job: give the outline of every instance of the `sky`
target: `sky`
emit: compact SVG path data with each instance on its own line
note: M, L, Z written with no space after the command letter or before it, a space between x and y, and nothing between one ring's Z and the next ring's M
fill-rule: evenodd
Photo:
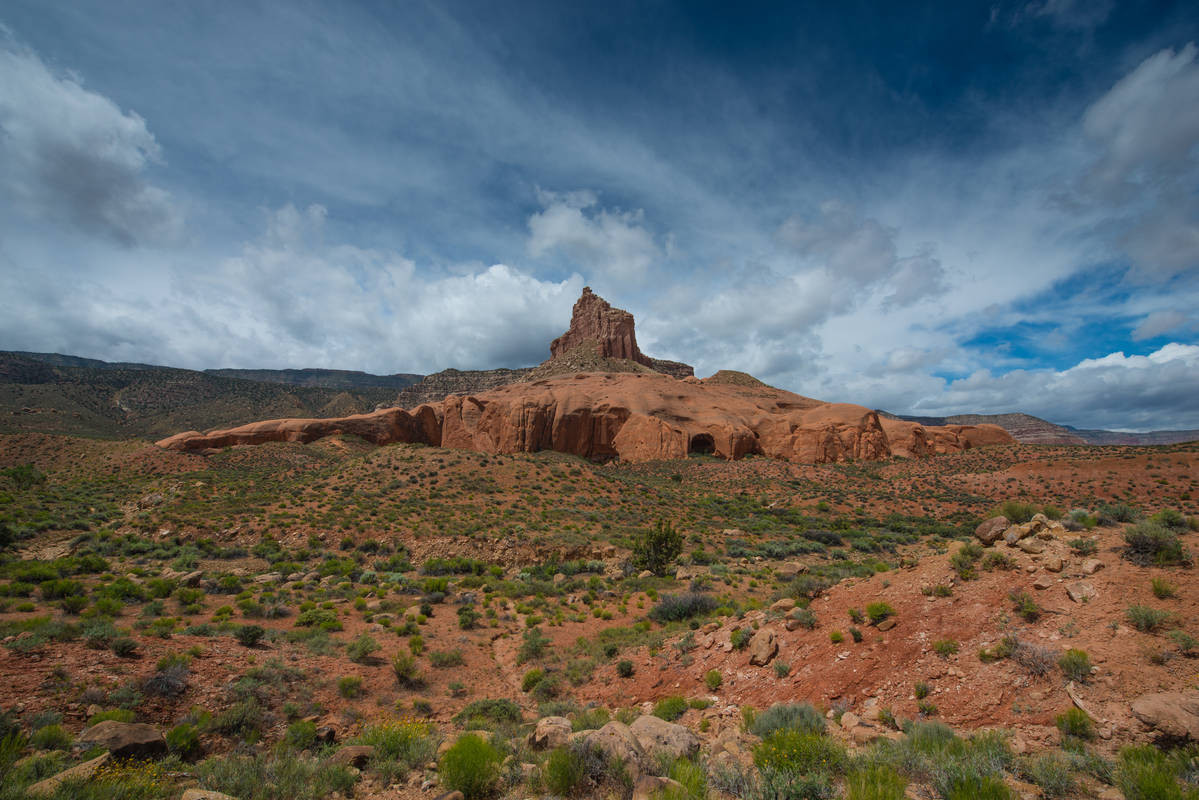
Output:
M807 396L918 415L1024 412L1080 428L1199 429L1199 6L1189 3L1044 0L974 3L463 2L7 0L0 7L0 347L194 368L334 368L386 373L529 366L545 360L584 284L635 316L642 351L695 365L698 375L734 368Z

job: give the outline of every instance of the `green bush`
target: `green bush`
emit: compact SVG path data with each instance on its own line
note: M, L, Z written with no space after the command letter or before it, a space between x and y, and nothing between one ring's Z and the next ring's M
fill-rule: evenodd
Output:
M895 609L887 603L882 601L878 601L867 604L866 609L866 613L872 624L877 625L878 623L895 614Z
M655 575L666 576L671 565L682 551L683 543L681 534L675 531L669 521L658 520L654 528L643 533L634 543L632 559L634 564L638 569L652 571Z
M748 646L753 634L752 629L743 627L733 630L730 635L730 641L735 649L739 650L743 650Z
M1133 605L1126 610L1126 619L1138 630L1144 632L1154 632L1161 628L1175 616L1172 612L1139 605Z
M490 730L517 725L521 722L522 718L520 707L512 701L507 699L480 699L470 703L452 719L454 723L464 728L486 729Z
M1095 734L1093 721L1088 714L1080 709L1072 707L1055 717L1055 724L1064 736L1072 737L1086 741L1093 739Z
M1086 651L1079 649L1069 649L1058 659L1058 665L1067 679L1081 683L1087 683L1091 677L1092 664Z
M393 656L391 663L394 674L398 684L404 688L417 688L423 685L424 681L414 655L408 653L398 652Z
M136 713L130 709L118 708L101 711L91 716L86 722L89 727L103 721L110 720L129 723L134 722L136 718Z
M1163 578L1154 578L1150 580L1153 595L1159 599L1167 599L1177 597L1177 591L1175 586Z
M1015 612L1023 619L1027 622L1034 622L1040 618L1043 612L1035 600L1028 592L1013 590L1008 594L1015 607Z
M439 774L444 788L461 791L467 800L489 796L495 789L499 780L501 755L493 745L476 735L468 734L459 738L442 756L439 762Z
M750 732L764 739L771 734L780 731L797 731L803 733L817 733L821 734L825 732L825 721L823 716L815 707L808 703L782 704L778 703L757 714L753 722L749 727Z
M446 651L431 651L429 654L430 663L437 668L446 668L464 665L464 657L462 649L454 649Z
M1116 772L1116 785L1128 800L1198 800L1199 792L1192 788L1184 788L1180 780L1183 776L1185 760L1181 758L1172 758L1151 745L1125 747L1121 752Z
M813 630L818 626L818 621L815 615L810 609L804 608L797 608L791 612L790 617L796 620L800 626L808 630Z
M847 755L842 745L822 734L791 729L780 729L769 734L753 751L754 763L762 770L776 770L803 774L812 773L836 774L842 770L847 761Z
M526 671L522 679L521 688L522 692L529 692L540 682L545 678L545 671L539 667Z
M634 666L631 660L619 660L616 665L616 670L618 675L623 678L628 678L633 676L634 672Z
M723 684L723 677L721 672L716 669L711 669L705 673L705 684L710 691L715 691Z
M1045 796L1050 798L1067 796L1075 790L1075 782L1070 765L1061 754L1049 752L1021 761L1019 772L1028 780L1039 787Z
M368 634L364 633L351 640L346 646L346 655L353 662L362 664L367 661L372 655L380 649L380 646L376 640Z
M242 625L235 629L234 636L239 643L245 647L250 648L256 646L262 639L265 635L266 631L262 626L256 625Z
M111 640L110 647L113 653L120 657L126 658L131 657L137 652L138 646L136 641L129 637L125 636L121 636Z
M338 692L341 697L348 699L353 699L362 695L363 691L363 679L359 676L343 676L338 679Z
M998 516L1003 516L1007 518L1011 524L1019 524L1031 521L1032 518L1038 511L1037 507L1032 504L1012 500L1008 500L1003 503L990 514L991 517Z
M1189 557L1177 535L1171 530L1155 521L1145 520L1132 525L1125 529L1123 534L1126 545L1124 554L1127 559L1139 565L1151 565L1166 566L1188 563Z
M181 723L168 730L164 735L169 751L185 761L199 756L203 750L201 743L199 730L191 723Z
M947 659L952 655L956 654L959 650L959 645L957 641L952 639L940 639L933 642L932 647L935 653L942 658Z
M874 764L851 771L846 778L846 800L903 800L908 781L888 765Z
M696 592L690 592L677 595L664 595L659 602L649 613L650 618L660 623L683 620L712 612L717 606L716 600L711 596Z
M550 639L543 634L540 628L534 626L526 629L523 634L522 643L518 652L517 662L521 664L541 658L550 644Z
M301 750L310 747L316 740L316 723L311 721L300 720L292 723L288 726L282 742L287 746L297 750Z
M40 728L33 733L30 738L30 743L36 750L64 750L69 748L73 740L71 735L59 724L50 724Z
M348 767L335 765L323 760L305 758L292 751L278 750L253 756L235 755L208 759L200 764L197 769L202 787L228 794L243 800L322 800L337 792L346 797L351 793L356 779ZM127 800L149 800L149 797L138 796Z
M429 762L435 755L437 742L434 729L428 723L403 720L385 720L380 722L366 725L358 736L350 741L354 744L373 746L375 752L370 764L370 769L382 775L390 781L401 779L412 770Z
M546 789L556 796L568 797L577 793L582 786L585 775L585 767L582 757L573 748L561 747L550 752L542 769L542 781Z
M682 696L668 696L660 700L656 703L653 711L653 715L667 721L672 722L679 718L684 714L688 707L687 701Z

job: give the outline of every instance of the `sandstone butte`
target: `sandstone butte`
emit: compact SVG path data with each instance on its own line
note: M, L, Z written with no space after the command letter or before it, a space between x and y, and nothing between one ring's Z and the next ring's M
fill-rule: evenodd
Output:
M456 395L409 410L394 408L341 418L270 420L206 434L194 431L178 434L157 443L167 449L198 451L279 441L306 443L333 434L352 434L378 445L403 442L505 454L554 449L595 460L643 461L686 457L689 453L708 453L733 460L754 454L809 464L955 452L978 446L1014 441L1001 427L991 425L929 426L881 418L875 411L856 405L823 403L778 389L719 383L642 373L580 373L527 383L517 383L471 396Z
M353 434L375 444L414 443L500 454L554 450L594 460L643 461L682 458L695 452L731 459L760 455L806 464L925 456L1014 441L1001 427L986 424L933 426L885 418L863 406L823 402L767 386L743 374L722 372L703 380L695 379L688 365L648 358L637 347L632 314L613 307L586 288L573 310L570 329L551 344L551 359L527 374L534 379L473 393L456 394L409 409L391 408L341 418L269 420L207 433L189 431L161 440L157 445L167 449L204 452L231 446L283 441L307 443L329 435ZM608 369L554 375L555 365L590 363Z

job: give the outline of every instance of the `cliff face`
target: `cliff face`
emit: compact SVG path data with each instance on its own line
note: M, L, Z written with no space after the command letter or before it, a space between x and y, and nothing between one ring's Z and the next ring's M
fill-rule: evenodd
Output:
M567 331L551 342L551 359L560 358L587 340L597 342L599 356L604 358L627 359L649 367L653 362L639 350L636 340L634 318L629 312L614 308L606 301L593 293L589 287L585 287L580 298L573 306L571 322Z
M407 411L391 409L339 419L275 420L207 434L192 431L158 442L168 449L200 451L232 445L282 441L308 442L334 433L353 434L375 443L412 442L491 453L529 452L549 449L597 460L641 461L680 458L696 452L735 460L753 454L810 464L849 460L878 460L897 454L914 456L957 451L984 444L1011 441L1011 437L995 426L957 426L942 429L880 418L876 411L849 404L828 404L769 387L684 380L650 373L584 373L510 385L475 395L457 395Z

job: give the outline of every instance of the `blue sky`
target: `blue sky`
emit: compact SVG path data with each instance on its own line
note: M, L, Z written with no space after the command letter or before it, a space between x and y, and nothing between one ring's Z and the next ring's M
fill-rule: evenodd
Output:
M221 3L6 0L0 21L0 347L194 367L333 367L385 373L531 365L543 360L584 284L637 315L639 341L649 354L695 363L699 374L738 368L805 395L919 414L1024 411L1078 427L1199 429L1199 16L1192 4L1107 2L752 4L683 2L607 3Z

